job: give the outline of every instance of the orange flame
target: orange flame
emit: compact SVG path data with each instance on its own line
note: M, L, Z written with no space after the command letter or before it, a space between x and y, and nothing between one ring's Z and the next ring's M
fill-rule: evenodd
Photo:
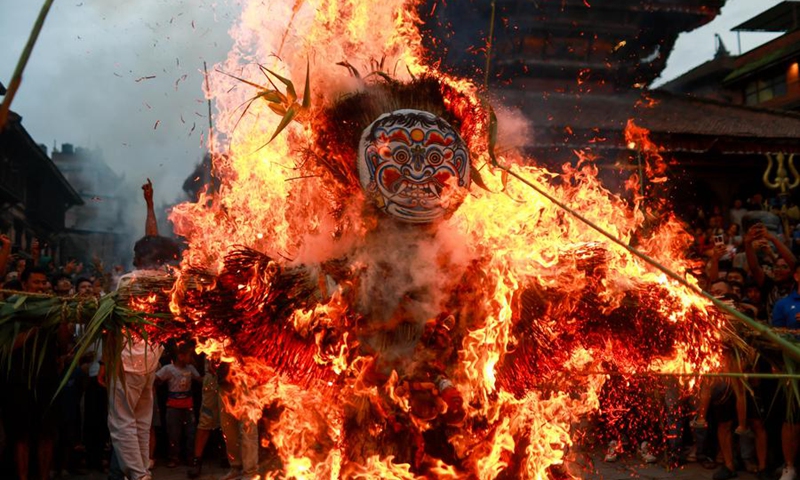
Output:
M525 187L488 167L488 118L475 86L468 81L448 76L425 64L415 8L419 1L295 0L280 2L246 2L240 23L233 30L234 48L217 70L253 79L262 75L255 61L300 85L310 62L313 116L347 92L359 89L359 82L336 64L345 60L365 72L386 69L401 81L426 72L464 96L444 100L465 119L461 134L470 146L488 191L474 186L456 212L438 225L433 243L451 263L468 272L467 264L477 265L475 303L455 307L479 311L456 347L458 361L449 367L450 379L464 400L465 425L449 439L462 466L457 469L436 459L414 458L440 478L495 478L516 462L521 478L547 478L549 467L565 463L565 451L573 442L573 425L599 407L598 395L607 377L589 374L604 361L617 360L619 369L629 374L642 369L640 364L615 357L614 345L586 347L577 345L566 356L554 388L511 393L499 379L500 368L524 339L518 330L518 292L530 288L561 293L563 311L542 312L536 326L555 339L562 328L579 320L571 316L582 293L597 284L598 314L607 314L623 306L626 294L646 284L670 292L659 311L674 324L686 325L694 317L710 318L709 303L673 281ZM215 75L210 94L218 109L216 142L214 170L222 183L218 192L203 192L197 202L176 206L170 218L189 244L182 266L204 265L219 272L226 254L240 244L282 259L285 265L317 265L343 257L363 245L374 220L363 217L362 197L353 197L336 217L326 178L309 168L306 153L315 140L312 122L294 122L281 134L269 141L280 120L263 101L255 100L244 115L242 106L256 94L249 86L223 75ZM322 328L342 324L354 314L352 296L341 286L311 309L294 311L286 327L316 343L315 363L331 369L337 379L298 387L257 357L236 358L225 340L205 340L197 350L231 364L232 389L225 404L237 417L260 421L264 406L279 404L284 411L269 427L269 440L280 454L286 478L418 478L411 463L397 462L392 455L366 455L352 462L344 410L367 411L391 424L390 408L398 415L411 415L412 408L395 372L382 389L376 388L371 363L353 336L331 339ZM587 158L557 174L530 165L531 161L511 151L500 160L626 243L636 237L645 220L641 210L606 190L597 177L597 169ZM666 356L650 363L645 369L662 372L708 371L720 365L714 346L720 337L712 331L701 331L695 344L681 344ZM681 253L688 239L675 218L664 220L655 236L639 239L639 249L678 272L690 266ZM629 122L625 137L647 155L648 175L661 177L666 167L646 131ZM602 274L577 267L602 255ZM409 420L420 435L430 424ZM174 312L181 312L179 294L173 294ZM380 435L378 427L361 435ZM703 356L689 354L699 348Z

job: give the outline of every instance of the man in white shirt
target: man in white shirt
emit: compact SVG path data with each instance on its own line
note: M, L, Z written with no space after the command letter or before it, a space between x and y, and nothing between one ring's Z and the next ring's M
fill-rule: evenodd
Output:
M133 335L127 337L121 351L118 372L110 375L108 424L114 452L122 470L129 480L150 480L149 461L150 430L153 414L155 372L159 366L162 347ZM120 278L118 290L128 288L140 278L169 275L166 266L178 259L179 247L170 239L158 235L153 206L153 192L152 185L149 180L142 188L148 209L145 237L136 242L134 249L134 267L138 269Z

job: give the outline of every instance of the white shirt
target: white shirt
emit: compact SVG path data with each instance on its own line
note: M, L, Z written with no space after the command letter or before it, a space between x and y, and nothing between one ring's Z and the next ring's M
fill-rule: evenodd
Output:
M121 353L121 359L124 371L136 374L145 375L154 372L158 369L160 356L164 352L161 345L143 341L143 339L132 336L126 338ZM164 276L168 274L162 270L135 270L119 278L117 289L126 286L138 277L149 276Z

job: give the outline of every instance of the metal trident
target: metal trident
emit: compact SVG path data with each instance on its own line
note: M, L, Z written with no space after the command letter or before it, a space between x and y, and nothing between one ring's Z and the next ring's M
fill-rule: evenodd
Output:
M772 183L769 178L773 165L773 159L771 154L766 154L768 161L768 165L763 177L763 182L769 189L780 190L779 195L786 195L788 191L793 189L800 185L800 175L793 164L794 154L788 156L788 168L792 175L793 179L791 181L784 165L785 161L784 153L777 153L775 156L778 162L775 179Z

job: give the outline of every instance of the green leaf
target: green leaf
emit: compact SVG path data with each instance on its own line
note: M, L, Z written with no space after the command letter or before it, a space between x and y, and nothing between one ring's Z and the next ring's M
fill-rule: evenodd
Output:
M299 104L292 104L286 112L281 121L277 127L276 130L266 144L262 145L261 149L268 144L288 125L295 117L299 113L300 109Z
M256 96L247 101L246 105L239 118L236 122L234 126L234 131L238 126L238 125L245 115L254 101L256 100Z
M223 74L240 81L246 84L254 87L259 89L260 90L268 90L267 87L263 86L234 75L228 73L220 70L217 70L218 72Z
M406 68L409 75L412 79L412 81L416 81L417 79L413 73L411 71L408 65L406 65ZM396 72L396 69L395 70Z
M251 100L262 99L271 103L285 103L288 101L287 97L280 92L276 90L265 90L259 93Z
M37 352L38 360L36 363L35 374L38 376L40 372L46 356L48 345L50 343L51 337L54 334L52 333L44 335L44 340L41 349Z
M20 295L13 305L13 308L16 310L20 308L25 301L26 301L28 297L24 295Z
M342 61L335 64L337 65L346 67L353 77L358 78L356 79L361 79L361 76L357 69L348 62L346 61Z
M388 84L393 85L397 83L398 82L387 73L381 71L377 71L372 73L379 76L387 82Z
M489 192L494 193L485 183L482 178L478 169L477 169L472 165L470 165L470 175L473 182L481 188Z
M270 70L265 67L261 67L272 75L287 87L287 94L290 100L290 102L294 102L297 98L293 83L290 80L283 77Z
M287 112L287 108L285 106L278 104L277 104L272 103L268 104L269 108L275 113L281 116L285 116Z
M307 68L305 84L303 96L302 107L307 110L311 105L310 82L310 62L307 58Z
M12 340L9 349L7 368L7 374L11 373L11 369L13 356L12 352L13 348L13 344L16 340L20 332L20 322L16 321L18 322L14 322L13 327Z
M492 107L487 103L489 115L489 126L488 133L489 137L488 142L488 152L493 164L493 165L497 166L498 164L495 154L495 149L497 141L497 118L494 111Z

